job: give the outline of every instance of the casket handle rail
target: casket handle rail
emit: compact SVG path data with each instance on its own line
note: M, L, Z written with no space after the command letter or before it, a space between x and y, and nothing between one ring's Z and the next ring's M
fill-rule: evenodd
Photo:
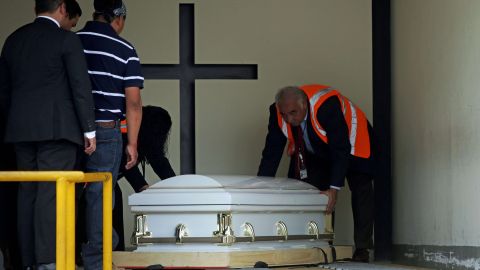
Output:
M278 221L276 224L277 231L277 235L280 236L284 237L284 240L287 241L288 239L288 230L286 224L282 221Z
M329 233L333 234L334 233L333 224L333 218L332 214L328 214L326 215L325 216L325 233Z
M186 225L182 224L178 224L176 227L175 234L176 243L179 244L183 243L183 241L187 236L188 238L188 233Z
M181 244L198 243L207 243L218 244L223 245L223 241L222 237L213 236L211 237L183 237ZM154 237L144 238L140 237L138 240L138 244L142 245L145 244L172 244L179 243L176 241L176 237ZM319 240L333 240L333 234L325 233L323 234L319 234L318 238L313 235L289 235L289 240L312 240L310 241ZM285 241L285 236L255 236L255 242L270 241ZM252 238L250 236L246 237L235 237L235 241L231 244L237 243L246 242L252 242Z
M236 242L235 241L235 237L234 232L232 228L232 217L231 213L218 213L217 216L217 230L213 232L213 235L221 239L221 245L231 245Z
M163 244L174 243L178 244L197 243L209 243L223 245L231 245L235 243L246 242L279 241L298 240L333 240L334 234L329 232L323 233L319 233L319 228L317 223L313 221L308 222L307 235L288 235L288 230L285 222L279 221L274 224L277 232L277 236L256 236L252 224L246 221L243 226L243 232L244 236L235 237L232 227L232 217L231 213L217 213L217 230L213 232L213 236L209 237L192 237L188 236L187 226L184 224L177 225L174 237L152 237L146 226L146 215L137 215L136 229L134 235L135 242L131 242L136 245L149 244Z
M135 216L135 229L132 236L131 241L132 245L136 245L140 244L140 243L139 239L144 238L149 238L153 235L152 234L148 229L147 224L147 215L140 214Z
M252 224L248 222L245 222L242 227L243 227L244 231L244 235L245 237L249 237L251 238L251 242L255 242L255 233L254 228Z
M314 221L310 221L308 225L308 234L316 237L316 239L319 239L319 229L318 224Z

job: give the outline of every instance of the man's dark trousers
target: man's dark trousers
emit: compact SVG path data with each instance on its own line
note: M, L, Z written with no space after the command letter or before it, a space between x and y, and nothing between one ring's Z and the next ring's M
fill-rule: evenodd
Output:
M354 224L354 240L356 249L368 249L373 248L373 241L372 237L373 233L374 209L374 196L372 176L369 174L353 171L349 171L346 176L351 193L351 202Z
M347 173L346 177L351 193L351 205L353 214L354 228L354 240L356 249L368 249L373 248L373 238L374 204L373 177L371 174L350 170ZM327 160L319 158L311 153L306 153L308 157L306 157L308 177L305 181L321 190L325 190L329 189L329 184L328 179L330 179L330 165ZM291 178L295 178L294 169L295 160L291 158L288 176Z
M56 234L56 186L55 182L22 182L19 187L18 196L18 216L19 242L24 266L39 264L47 264L55 262ZM15 143L15 150L17 157L17 162L19 170L32 171L42 171L73 170L76 162L76 152L79 146L66 140L61 140L57 141L29 142Z

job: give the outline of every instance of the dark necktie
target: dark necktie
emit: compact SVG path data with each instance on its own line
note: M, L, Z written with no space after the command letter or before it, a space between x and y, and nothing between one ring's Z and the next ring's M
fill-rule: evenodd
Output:
M305 153L305 144L303 138L303 133L301 125L296 128L297 130L297 135L295 139L295 156L296 160L295 169L295 178L301 180L303 180L307 178L306 160L304 159L306 158Z

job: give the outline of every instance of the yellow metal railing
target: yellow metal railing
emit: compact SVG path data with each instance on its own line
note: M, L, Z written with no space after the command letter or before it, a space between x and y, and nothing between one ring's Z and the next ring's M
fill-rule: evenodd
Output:
M13 172L0 172L0 182L33 182L56 181L56 270L75 270L75 183L92 182L103 182L103 270L112 270L112 177L111 173L85 173L78 171L43 171L39 172L27 171L17 171Z

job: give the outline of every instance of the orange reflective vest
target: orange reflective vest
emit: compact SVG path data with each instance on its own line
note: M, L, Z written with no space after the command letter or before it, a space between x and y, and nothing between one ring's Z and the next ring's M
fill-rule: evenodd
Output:
M127 123L126 119L122 120L120 123L120 127L121 133L126 134L127 132Z
M328 135L317 120L316 113L325 100L333 96L336 96L340 102L343 114L349 130L349 138L351 146L350 154L357 157L364 158L370 158L370 142L368 130L368 121L363 111L362 111L348 99L339 93L336 89L322 85L306 85L299 88L305 92L309 100L309 107L311 124L317 135L324 143L328 144ZM294 141L290 124L286 123L279 111L277 106L277 114L278 124L282 131L288 140L288 154L293 154L295 148Z

